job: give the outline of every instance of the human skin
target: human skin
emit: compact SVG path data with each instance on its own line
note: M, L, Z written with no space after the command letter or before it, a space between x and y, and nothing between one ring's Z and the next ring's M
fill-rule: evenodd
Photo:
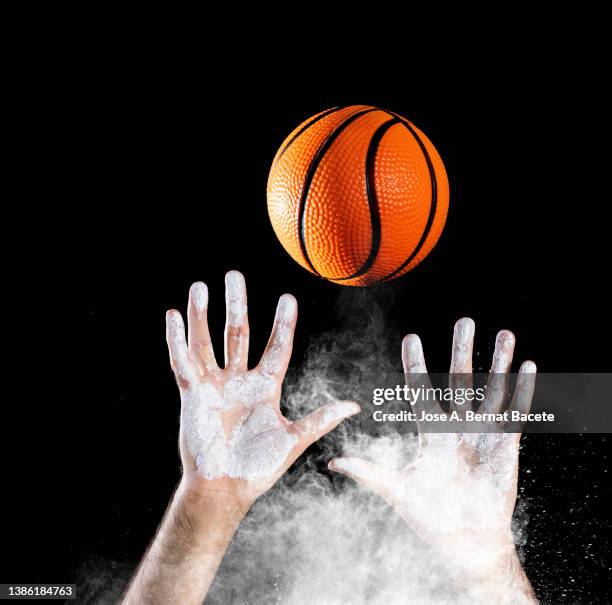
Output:
M213 350L207 322L208 291L204 283L198 282L191 287L188 305L188 336L186 340L183 320L179 311L171 310L166 315L167 339L171 363L181 394L181 416L179 447L182 466L182 476L165 516L126 593L123 603L127 605L162 604L201 605L229 543L242 519L255 500L276 482L308 446L337 426L343 420L361 410L356 403L340 401L326 405L298 421L287 420L280 412L281 386L289 363L297 314L297 302L287 293L280 298L270 339L259 364L252 371L247 368L249 335L245 278L235 270L226 274L225 366L219 368Z
M417 534L443 556L462 590L470 602L510 604L538 603L518 558L511 531L511 521L517 493L518 461L520 434L499 432L483 433L426 433L418 423L419 432L419 447L414 460L401 470L388 469L383 465L353 457L336 458L329 463L329 469L345 474L385 499ZM503 404L515 343L514 334L505 330L498 334L485 398L479 411L499 412ZM455 324L451 365L451 387L469 387L471 382L474 321L464 317ZM422 346L418 335L405 336L402 346L402 356L406 380L409 386L416 387L428 382ZM526 361L521 365L513 398L510 407L523 412L529 412L534 389L536 368L534 362Z

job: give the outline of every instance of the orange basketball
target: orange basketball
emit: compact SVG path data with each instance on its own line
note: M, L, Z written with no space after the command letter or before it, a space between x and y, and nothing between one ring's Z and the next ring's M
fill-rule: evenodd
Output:
M344 285L363 286L394 279L408 272L427 256L439 238L446 220L449 198L449 184L443 163L434 146L420 130L405 118L386 110L364 105L331 108L306 120L288 136L275 156L269 176L267 190L268 211L274 230L282 245L295 261L308 270L326 279Z

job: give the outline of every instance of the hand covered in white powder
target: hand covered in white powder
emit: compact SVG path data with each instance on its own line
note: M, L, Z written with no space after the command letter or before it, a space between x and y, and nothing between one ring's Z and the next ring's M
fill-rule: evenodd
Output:
M231 271L226 276L225 368L219 368L215 359L207 322L208 292L206 284L199 282L192 285L188 305L188 341L186 341L183 319L177 310L167 312L167 339L171 362L181 393L180 451L183 467L183 480L201 490L218 493L234 499L247 508L260 494L269 489L307 447L345 419L361 410L354 402L334 402L297 421L289 421L280 412L281 387L290 359L297 314L297 302L291 295L285 294L279 300L272 332L266 349L257 367L251 370L247 368L249 336L245 279L239 272Z
M419 447L415 459L402 470L392 470L359 458L338 458L330 462L330 469L348 475L388 501L420 537L452 559L483 571L488 566L497 566L504 552L515 552L511 530L511 520L517 493L518 459L520 433L424 433L422 424L417 423L419 430ZM478 412L499 413L505 398L515 342L513 334L507 330L498 334L485 398ZM474 322L466 317L455 324L451 369L451 388L469 387L471 381ZM421 342L417 335L408 335L403 341L402 354L406 380L409 386L429 385ZM533 362L528 361L522 364L510 408L523 412L529 412L534 389L536 368ZM436 402L437 409L428 411L443 412Z

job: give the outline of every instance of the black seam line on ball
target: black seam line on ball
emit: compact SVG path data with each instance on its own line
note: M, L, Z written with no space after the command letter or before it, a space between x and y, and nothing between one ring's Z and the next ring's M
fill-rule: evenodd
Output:
M375 188L375 163L377 152L384 134L394 125L399 123L400 119L396 117L380 125L374 133L370 141L366 157L366 165L365 169L367 198L370 213L371 231L372 234L370 252L362 267L352 274L346 277L328 278L335 281L343 281L359 277L367 273L373 264L379 252L381 240L381 219L379 206Z
M383 278L379 281L385 281L390 279L405 268L416 256L423 246L431 230L436 212L437 204L437 181L434 167L429 154L423 142L411 124L400 116L389 111L387 113L399 119L402 124L406 127L413 136L420 147L426 161L430 177L432 194L428 219L423 233L416 247L408 257L399 267Z
M283 155L294 141L308 129L316 123L328 116L340 110L349 107L343 106L337 106L323 112L317 116L306 123L284 146L279 153L273 165L276 165Z
M314 273L320 276L320 274L313 265L306 248L306 237L304 220L310 188L316 172L324 156L334 142L345 129L358 118L368 113L376 111L381 111L377 108L370 108L353 114L347 118L330 133L315 154L308 168L304 183L298 211L299 239L301 251L307 264Z

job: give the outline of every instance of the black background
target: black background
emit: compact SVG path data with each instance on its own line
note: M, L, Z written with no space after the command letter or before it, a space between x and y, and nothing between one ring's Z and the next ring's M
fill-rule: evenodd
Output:
M486 369L496 331L507 327L517 334L516 361L535 359L541 372L605 371L608 367L601 260L607 241L596 233L601 224L603 162L595 151L601 120L591 79L565 63L508 63L493 69L474 62L440 65L422 71L401 67L374 70L347 64L340 55L326 70L314 60L286 70L243 55L241 65L222 66L216 58L181 62L139 47L115 54L108 45L84 59L72 46L52 60L39 53L27 77L32 93L17 92L24 104L23 135L13 154L28 160L5 235L18 237L6 274L14 283L14 306L5 316L7 342L25 345L6 348L16 362L16 392L6 406L3 427L5 493L1 523L3 550L2 582L123 582L150 540L180 474L176 448L179 398L168 365L164 339L164 311L169 308L185 309L188 286L195 280L206 280L211 294L211 328L219 357L224 320L223 275L232 268L244 272L249 290L252 363L265 346L278 296L287 290L299 298L300 316L292 364L299 364L310 339L337 326L336 304L341 287L313 277L288 258L273 234L266 212L265 188L270 162L283 139L297 124L318 111L340 104L374 104L405 115L428 135L444 159L451 185L450 211L443 237L428 258L408 275L381 289L381 296L394 295L388 318L398 344L395 371L400 370L399 343L404 334L417 331L423 340L430 370L447 369L454 320L466 314L476 319L480 369ZM531 436L524 441L521 485L533 508L525 568L537 591L551 603L604 603L610 566L604 533L609 495L607 436Z

